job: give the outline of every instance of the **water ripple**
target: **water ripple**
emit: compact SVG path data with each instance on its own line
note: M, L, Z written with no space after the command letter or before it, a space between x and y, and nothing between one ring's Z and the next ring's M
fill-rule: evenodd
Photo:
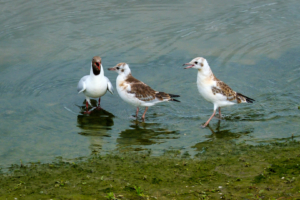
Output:
M1 116L4 125L0 132L2 152L9 156L8 164L18 161L21 156L30 159L49 160L55 155L71 157L89 154L88 146L100 152L133 147L137 149L154 149L158 154L171 147L175 149L184 147L188 151L193 152L193 146L212 139L252 139L258 141L273 138L285 138L288 132L297 132L299 121L298 99L300 67L299 46L300 4L296 0L276 2L254 0L225 2L220 0L216 1L139 1L60 1L42 2L22 1L0 1L0 70ZM134 76L158 90L181 95L179 103L170 102L150 108L146 116L146 123L134 124L133 119L135 108L129 106L116 95L106 94L100 102L110 115L97 112L92 116L83 115L84 103L84 96L76 93L76 86L79 79L89 73L91 58L96 55L103 57L103 68L111 67L120 62L129 62ZM212 129L200 129L201 125L208 119L214 106L199 96L196 85L196 70L182 70L181 65L197 56L203 56L207 58L216 76L238 91L257 100L253 105L239 105L222 109L226 119L220 121L213 119L210 125ZM105 74L115 86L116 74L105 70ZM32 150L32 146L36 146L36 150Z

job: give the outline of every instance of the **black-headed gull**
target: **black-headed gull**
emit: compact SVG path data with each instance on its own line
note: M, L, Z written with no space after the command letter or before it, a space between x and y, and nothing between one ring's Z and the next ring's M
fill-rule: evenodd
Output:
M197 84L198 90L204 99L214 104L214 109L213 113L206 123L202 127L206 127L214 116L219 107L219 115L221 118L221 107L229 106L238 103L253 103L255 100L234 91L227 85L223 82L215 77L208 63L203 57L198 57L187 63L183 65L189 65L183 69L193 68L198 70L197 80Z
M97 108L101 109L100 104L101 95L102 96L106 94L107 90L112 94L113 94L113 87L111 83L108 78L104 76L104 71L102 66L101 59L99 56L95 56L92 60L91 66L90 75L87 75L81 78L78 84L77 89L78 93L82 93L85 95L86 99L86 109L87 109L85 113L90 113L88 110L88 105L91 105L90 98L99 98L98 102L98 106Z
M144 112L142 116L142 120L145 120L145 115L147 111L149 106L152 106L158 103L166 101L174 101L181 102L172 98L180 96L178 95L168 94L163 92L159 92L154 90L150 87L144 83L138 80L132 76L131 71L127 63L120 63L112 68L108 68L108 70L117 72L118 76L116 80L116 87L119 94L122 99L126 102L132 105L137 107L136 114L136 119L139 111L139 106L146 107Z

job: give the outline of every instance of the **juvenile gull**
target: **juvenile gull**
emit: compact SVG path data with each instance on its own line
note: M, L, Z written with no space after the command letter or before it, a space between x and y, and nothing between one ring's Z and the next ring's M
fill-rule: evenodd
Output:
M106 94L107 90L112 94L113 94L113 87L111 83L108 78L104 76L104 71L102 66L101 59L99 56L95 56L92 60L90 74L91 75L87 75L81 78L78 84L77 89L78 93L82 93L85 95L86 99L86 110L85 114L89 114L90 113L88 110L88 105L91 105L90 98L99 98L98 103L98 109L101 109L100 104L101 95L102 96Z
M183 69L193 68L198 70L197 80L197 84L198 90L204 99L214 104L214 110L212 115L202 127L206 127L214 116L219 107L219 117L221 117L221 107L229 106L233 105L237 103L253 103L254 99L247 97L240 93L233 91L230 87L220 80L215 77L208 63L205 58L198 57L187 63L183 65L189 65Z
M145 120L145 115L147 111L149 106L152 106L158 103L166 101L174 101L181 102L172 98L180 96L178 95L168 94L163 92L159 92L154 90L150 87L132 76L131 71L127 63L120 63L112 68L108 68L108 70L117 72L118 76L116 80L116 87L119 94L122 99L126 102L132 105L137 107L136 114L136 119L139 111L139 106L143 106L146 107L144 112L142 116L142 120Z

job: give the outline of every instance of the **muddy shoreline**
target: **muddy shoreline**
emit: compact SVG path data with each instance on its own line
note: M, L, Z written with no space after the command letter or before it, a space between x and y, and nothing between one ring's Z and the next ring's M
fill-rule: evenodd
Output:
M226 141L200 144L204 152L193 158L181 151L167 151L164 155L157 157L151 155L151 151L134 153L130 152L112 154L103 156L95 154L86 159L71 162L60 159L52 163L34 163L26 165L12 165L9 172L3 172L0 176L0 199L124 199L296 199L300 198L300 186L299 182L300 168L300 143L296 141L291 141L266 145L254 146L246 144L236 144Z

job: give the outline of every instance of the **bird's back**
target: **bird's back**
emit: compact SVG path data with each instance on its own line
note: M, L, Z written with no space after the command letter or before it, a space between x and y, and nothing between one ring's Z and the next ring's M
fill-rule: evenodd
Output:
M139 106L151 106L157 103L165 101L173 100L169 94L162 92L160 92L156 91L146 84L133 77L130 73L126 78L120 78L117 81L118 92L119 92L122 99L127 102L134 105ZM180 95L173 95L173 97L177 97Z

